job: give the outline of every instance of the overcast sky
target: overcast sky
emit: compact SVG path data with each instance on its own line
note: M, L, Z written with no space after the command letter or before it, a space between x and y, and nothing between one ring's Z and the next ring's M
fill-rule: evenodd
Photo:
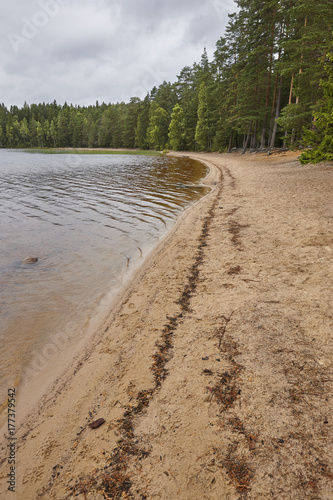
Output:
M20 106L24 103L52 102L55 98L60 105L65 102L83 105L95 104L96 100L100 102L127 102L133 96L144 98L154 85L158 86L165 80L174 82L183 67L198 62L205 46L211 59L217 41L223 34L228 21L228 14L236 10L233 0L12 0L0 3L0 101L9 106L13 104Z

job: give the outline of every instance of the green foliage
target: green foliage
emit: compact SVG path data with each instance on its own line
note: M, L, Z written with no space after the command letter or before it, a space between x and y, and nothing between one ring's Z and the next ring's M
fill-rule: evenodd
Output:
M303 164L311 162L316 163L322 161L333 161L333 67L332 69L333 54L328 55L328 61L325 66L326 80L320 82L324 92L324 98L314 114L315 118L311 125L310 129L303 131L304 143L307 145L312 146L312 150L303 152L300 158L301 163Z
M302 133L303 128L305 124L310 122L311 118L311 111L301 104L291 103L284 108L281 112L281 116L277 120L278 125L287 132L282 138L287 146L292 147L295 143L298 137L297 144L301 143Z
M171 149L177 151L184 149L185 135L185 128L184 113L182 107L178 104L176 104L171 115L171 121L169 127L169 140Z
M154 102L150 110L150 121L147 133L148 138L148 142L151 148L158 150L163 150L167 144L168 136L168 124L169 124L167 111Z
M333 11L331 0L266 0L236 0L237 12L230 15L225 35L217 41L213 60L210 62L205 48L200 61L182 69L175 83L165 81L151 90L143 100L133 96L129 102L112 104L100 103L85 107L65 104L61 106L57 102L6 107L0 104L0 147L41 147L48 148L65 147L162 149L169 147L175 150L208 150L225 151L235 147L242 148L273 147L284 143L291 148L310 145L313 149L302 154L302 162L332 158L332 57L328 55L332 42Z
M59 113L57 121L57 136L58 146L63 147L67 147L71 145L70 137L69 132L69 125L68 114L66 109L64 109ZM35 128L31 134L32 137L34 137L38 134L36 133ZM35 140L32 141L32 146L33 146L37 145Z
M149 126L150 106L150 99L148 95L147 95L143 102L139 103L138 112L137 124L135 128L135 146L144 149L149 149L149 144L147 136L147 131Z
M198 115L198 119L196 127L195 138L197 145L199 150L209 150L211 145L210 140L209 116L208 95L206 84L203 82L200 86L199 94Z

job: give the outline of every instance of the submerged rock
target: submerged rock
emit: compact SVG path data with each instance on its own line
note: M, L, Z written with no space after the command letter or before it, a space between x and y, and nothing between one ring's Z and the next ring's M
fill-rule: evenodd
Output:
M23 262L23 264L29 264L36 263L38 262L38 258L36 257L26 257Z

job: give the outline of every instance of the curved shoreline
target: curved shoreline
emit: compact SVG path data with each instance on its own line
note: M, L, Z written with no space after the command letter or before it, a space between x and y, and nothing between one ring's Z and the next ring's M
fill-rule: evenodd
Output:
M65 378L67 373L72 370L75 365L80 363L80 359L86 356L103 334L107 324L116 315L124 300L129 295L132 288L138 283L141 275L145 273L149 266L150 259L154 258L160 251L167 244L173 233L181 222L202 198L192 204L179 215L175 223L148 251L144 257L143 262L134 264L134 270L125 274L122 284L115 294L113 291L103 298L102 302L104 305L99 305L99 311L90 319L84 339L80 340L80 345L79 349L73 345L73 342L69 342L68 346L74 348L74 352L69 361L67 359L66 368L58 367L57 373L57 377L50 378L50 382L43 392L39 392L38 387L32 387L29 380L29 386L26 382L19 389L20 404L24 407L24 412L18 417L25 422L30 419L34 420L34 415L44 404L49 398L48 394L56 390L57 385ZM201 185L210 186L215 178L215 177L211 170L208 166L208 171L205 177L201 181ZM58 337L61 341L61 332ZM51 339L52 348L54 341ZM209 193L203 197L211 195ZM38 383L37 378L34 382ZM22 392L24 395L22 399Z
M117 301L119 296L123 294L138 268L150 254L152 249L160 244L164 239L164 235L142 247L145 255L143 259L141 247L137 249L141 255L132 259L129 268L125 270L115 287L105 293L96 305L95 309L85 316L79 326L72 321L70 334L62 328L54 331L55 335L50 335L43 348L31 358L29 366L25 366L22 379L18 383L20 404L19 420L23 422L39 403L42 397L51 390L55 380L60 379L73 363L73 359L78 359L94 337L101 323ZM48 325L40 324L36 322L32 325L35 331L47 332ZM165 227L164 233L167 234L184 211L184 207L180 207L182 211L172 222ZM205 169L201 168L200 173L205 177ZM16 326L16 331L20 332L20 322ZM63 348L62 343L67 346L66 352Z
M36 426L36 422L40 419L44 411L48 411L49 407L54 407L53 400L57 394L62 393L67 390L71 390L70 386L73 378L80 371L80 367L88 360L90 356L101 342L105 342L105 336L128 300L140 283L143 276L148 272L153 262L157 261L161 253L166 250L175 233L180 232L180 226L184 225L191 216L193 211L197 211L205 199L205 205L213 194L218 178L218 171L214 166L209 166L206 162L202 162L209 168L206 177L202 179L201 183L212 188L211 192L206 195L185 210L178 218L175 224L160 240L145 257L143 262L125 281L110 304L107 308L108 312L104 311L96 322L91 323L90 333L86 338L84 345L74 357L72 362L53 383L49 391L39 401L37 406L30 407L29 411L24 416L24 421L17 430L17 436L24 436L23 442ZM24 396L22 404L29 404L29 393L28 390ZM79 425L78 421L75 426Z
M172 229L142 265L90 346L63 380L59 381L37 414L20 429L18 453L21 463L21 473L17 487L25 499L83 498L87 492L92 499L113 498L192 498L235 499L247 493L248 498L267 498L283 489L290 498L304 498L316 489L317 498L328 498L329 480L328 416L331 412L325 397L328 392L332 289L329 289L333 240L328 228L332 215L328 206L323 205L322 198L332 185L332 166L299 167L293 154L280 158L258 156L186 154L216 166L211 172L223 171L223 181L209 177L213 190L183 214ZM106 422L94 431L88 424L101 418ZM320 308L313 302L320 299Z

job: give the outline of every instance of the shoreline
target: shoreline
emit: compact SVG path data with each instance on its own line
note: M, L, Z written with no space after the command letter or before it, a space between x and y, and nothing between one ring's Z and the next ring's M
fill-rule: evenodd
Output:
M100 331L106 320L119 305L122 301L132 283L147 259L155 252L173 230L177 223L196 202L194 202L177 217L174 222L158 240L150 243L145 247L143 256L141 248L139 257L132 259L130 267L126 269L122 276L120 285L103 295L93 313L85 323L80 324L80 329L73 326L72 338L68 338L67 332L59 331L54 338L50 338L42 351L51 352L57 351L56 361L48 355L46 357L51 365L50 369L35 369L36 360L31 362L27 370L29 377L22 384L18 382L18 390L20 395L19 400L21 412L18 420L25 421L47 398L47 394L55 390L55 386L80 359L93 344L96 336L101 335ZM66 342L70 354L61 359L57 353L62 342ZM205 176L200 180L200 185L209 185L209 168ZM48 381L41 390L39 380L41 376L46 377ZM6 425L5 421L0 427L2 435ZM76 331L84 331L84 335L76 335ZM41 356L37 355L37 362ZM31 377L33 372L37 373Z
M127 267L121 274L119 271L119 278L114 287L109 289L93 302L91 298L90 302L96 307L80 321L67 323L65 327L60 328L50 335L43 347L32 356L21 371L21 378L17 377L15 383L5 384L4 389L7 385L18 389L19 398L18 402L20 409L17 425L24 421L37 406L46 394L53 390L55 382L61 379L64 374L82 354L93 339L101 324L122 295L139 268L155 247L159 245L170 231L178 218L182 216L186 208L182 207L181 212L170 221L165 221L165 228L157 238L138 247L139 254L127 259ZM46 331L46 326L35 321L33 325L34 330ZM5 420L6 415L2 414L0 429L2 434L6 424ZM203 167L200 172L204 176L199 183L207 177L207 173ZM18 332L22 331L19 321L14 328ZM7 404L5 400L3 407ZM64 343L67 349L63 348Z
M123 148L76 148L72 147L46 148L35 148L30 148L24 150L32 153L57 154L66 154L64 153L73 154L121 154L136 155L161 156L164 154L162 151L152 150L129 149Z
M101 328L74 366L60 379L44 402L19 430L17 452L20 470L17 486L17 499L84 497L102 499L102 491L137 498L191 498L233 499L247 491L250 498L267 498L281 486L290 498L303 498L315 490L318 498L329 498L329 451L326 445L329 408L324 389L331 365L329 359L332 291L329 286L333 245L329 207L322 206L322 198L332 184L332 166L299 167L294 153L276 157L183 153L189 157L211 164L212 168L205 180L211 183L212 191L186 210L133 276ZM106 422L94 431L87 426L99 417ZM7 468L5 462L1 468L1 490ZM315 465L319 459L322 471ZM215 177L220 170L222 179Z

